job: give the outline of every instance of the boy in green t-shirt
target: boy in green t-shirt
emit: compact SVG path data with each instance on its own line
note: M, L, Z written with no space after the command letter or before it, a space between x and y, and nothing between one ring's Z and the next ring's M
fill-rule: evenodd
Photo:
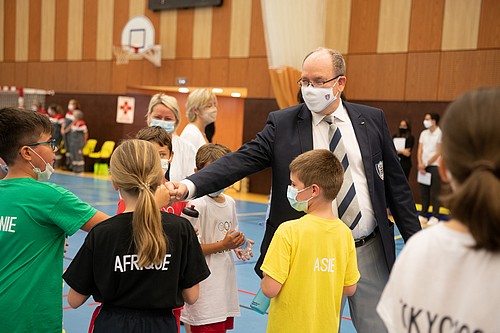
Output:
M0 155L8 167L8 174L0 182L0 322L4 332L62 332L62 286L63 252L66 235L73 235L79 228L88 231L96 224L108 218L108 216L83 202L72 193L58 185L42 182L48 180L53 171L56 147L52 134L52 125L48 117L36 112L12 108L1 108L0 113Z
M343 181L343 167L333 153L327 150L311 150L295 158L290 165L290 176L291 184L288 188L287 196L292 208L308 213L299 219L286 222L281 224L274 235L261 268L264 274L261 286L263 293L268 297L272 298L269 313L267 332L337 332L339 325L342 294L350 296L355 293L357 281L360 277L357 266L355 245L350 229L332 213L332 201L336 198Z

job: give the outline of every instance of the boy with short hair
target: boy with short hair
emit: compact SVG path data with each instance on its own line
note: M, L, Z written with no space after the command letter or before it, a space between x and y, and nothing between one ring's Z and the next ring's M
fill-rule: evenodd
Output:
M290 181L287 195L292 208L308 213L299 219L286 222L281 224L274 235L261 268L264 274L261 286L263 293L271 298L267 332L336 332L339 326L342 294L352 296L356 289L356 284L360 277L357 266L356 252L353 237L349 228L332 213L332 201L336 198L343 181L343 168L339 161L331 151L322 149L308 151L295 158L290 165Z
M62 332L62 285L63 251L66 235L72 235L79 229L88 231L95 225L109 217L83 202L72 193L62 187L55 184L41 182L49 179L53 171L56 146L52 134L53 127L48 117L36 112L12 108L2 108L0 112L0 154L8 166L8 173L4 179L0 180L0 192L2 196L0 203L0 322L4 332Z
M242 233L237 231L238 225L234 199L222 193L223 189L214 193L190 201L187 206L194 205L199 214L199 218L188 218L195 227L199 228L201 246L211 273L209 277L200 283L200 294L197 302L191 305L186 304L181 314L181 320L190 325L192 333L211 332L223 333L234 328L234 317L240 315L234 258L231 252L232 249L240 260L248 260L254 254L241 252L237 248L244 243L245 237ZM196 166L198 170L211 163L230 152L229 148L220 144L213 144L209 143L200 147L196 156ZM252 240L247 240L252 244Z

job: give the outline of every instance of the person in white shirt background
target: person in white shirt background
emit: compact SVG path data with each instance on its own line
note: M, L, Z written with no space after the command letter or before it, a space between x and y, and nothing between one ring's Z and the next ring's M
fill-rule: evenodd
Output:
M189 142L194 146L196 150L203 145L210 142L209 141L206 136L205 131L206 126L215 122L217 115L217 99L215 94L209 89L196 89L189 94L186 104L186 115L189 121L189 123L184 129L180 136L182 138Z
M441 176L450 181L452 193L443 200L451 212L452 219L416 234L407 243L396 261L377 308L379 314L390 332L498 332L500 327L500 317L497 312L500 305L500 289L497 284L500 279L500 202L498 198L500 190L500 137L498 130L500 119L500 88L474 90L464 95L448 106L442 124L442 147Z
M166 130L172 141L172 150L174 154L170 167L170 181L179 181L194 173L195 165L195 160L196 150L192 144L176 134L176 130L180 123L181 117L177 100L173 97L162 93L158 93L151 98L146 116L146 121L148 126L159 126Z
M440 117L437 113L427 113L424 118L423 124L426 129L422 131L419 138L418 153L418 172L423 175L429 172L431 179L429 184L419 183L421 197L422 209L419 215L419 219L422 224L434 225L439 222L439 213L440 203L439 199L441 188L441 184L438 169L438 162L441 155L441 138L442 134L441 130L438 126ZM431 202L433 209L430 219L427 218L428 209Z

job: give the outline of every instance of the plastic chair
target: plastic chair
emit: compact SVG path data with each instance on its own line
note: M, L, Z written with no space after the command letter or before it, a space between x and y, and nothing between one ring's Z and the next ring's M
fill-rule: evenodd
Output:
M94 165L94 174L103 175L107 175L109 166L108 164L112 153L115 146L115 141L105 141L101 148L98 152L89 153L89 158L95 160Z
M82 150L82 154L85 156L88 156L89 154L94 152L97 142L97 140L95 139L88 139L85 145Z

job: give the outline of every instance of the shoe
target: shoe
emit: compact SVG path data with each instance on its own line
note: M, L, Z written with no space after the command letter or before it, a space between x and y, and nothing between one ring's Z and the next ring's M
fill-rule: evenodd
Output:
M426 224L428 221L429 220L425 217L420 215L418 217L420 223L422 224Z
M429 219L429 220L427 224L429 225L429 226L438 224L439 223L439 219L433 216Z

